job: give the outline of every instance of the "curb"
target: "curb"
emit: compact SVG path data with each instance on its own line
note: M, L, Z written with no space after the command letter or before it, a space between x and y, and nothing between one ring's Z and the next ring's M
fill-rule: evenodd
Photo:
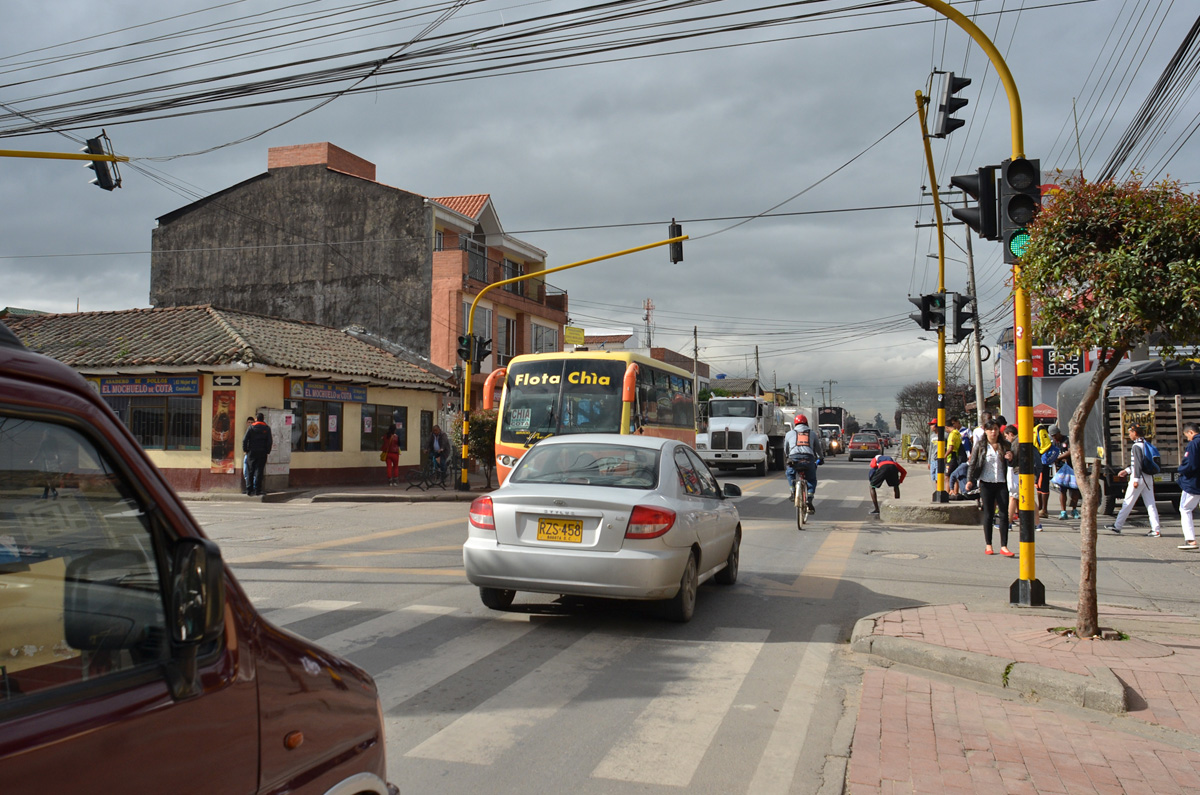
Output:
M976 526L980 524L980 512L973 501L963 501L947 503L932 503L925 504L908 501L881 500L881 520L894 523L934 525L965 525Z
M1109 667L1089 665L1090 677L1030 663L1022 663L990 655L939 646L912 639L873 634L877 618L887 613L880 613L861 619L855 624L850 647L856 652L875 655L899 663L1017 692L1024 696L1046 699L1114 714L1127 713L1126 688Z
M405 503L428 502L470 502L484 492L471 491L467 492L449 491L443 493L417 493L407 494L399 493L395 494L381 493L324 493L316 494L311 497L311 502L316 503L348 502L369 503L401 502Z

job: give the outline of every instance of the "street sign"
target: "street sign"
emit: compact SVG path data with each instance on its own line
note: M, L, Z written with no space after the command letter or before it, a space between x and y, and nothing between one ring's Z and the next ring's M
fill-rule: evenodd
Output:
M212 376L213 386L241 386L241 379L240 375L216 375Z

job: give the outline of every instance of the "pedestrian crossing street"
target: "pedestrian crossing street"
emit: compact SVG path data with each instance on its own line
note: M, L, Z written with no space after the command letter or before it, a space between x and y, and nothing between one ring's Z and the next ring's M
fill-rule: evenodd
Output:
M816 701L839 636L834 624L816 624L803 640L790 633L786 642L772 642L772 628L712 627L697 638L680 638L676 627L645 618L571 616L550 620L536 612L493 612L482 608L417 603L387 611L365 609L359 602L319 599L262 611L269 621L292 630L357 663L376 678L384 711L390 767L402 782L413 765L436 765L451 783L457 771L476 776L496 770L519 770L529 749L556 743L569 749L564 757L586 791L612 791L603 782L626 782L640 787L687 788L702 769L737 769L735 792L790 793ZM531 791L542 791L531 771L524 780ZM492 779L493 792L507 789Z

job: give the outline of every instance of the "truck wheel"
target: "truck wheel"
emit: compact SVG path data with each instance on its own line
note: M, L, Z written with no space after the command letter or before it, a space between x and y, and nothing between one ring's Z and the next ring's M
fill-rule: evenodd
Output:
M767 475L767 463L764 459L764 461L756 463L755 468L755 475L761 477Z
M1101 482L1102 492L1100 506L1100 511L1103 515L1112 516L1116 513L1116 494L1111 483L1106 479L1102 477Z

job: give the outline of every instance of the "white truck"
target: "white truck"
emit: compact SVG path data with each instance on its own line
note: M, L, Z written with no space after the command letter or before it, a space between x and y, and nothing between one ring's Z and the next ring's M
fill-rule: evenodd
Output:
M745 396L741 397L712 397L708 403L708 431L696 435L696 451L711 468L722 470L753 466L757 475L766 475L768 468L781 471L785 466L783 444L788 428L783 412L776 406L760 397Z

